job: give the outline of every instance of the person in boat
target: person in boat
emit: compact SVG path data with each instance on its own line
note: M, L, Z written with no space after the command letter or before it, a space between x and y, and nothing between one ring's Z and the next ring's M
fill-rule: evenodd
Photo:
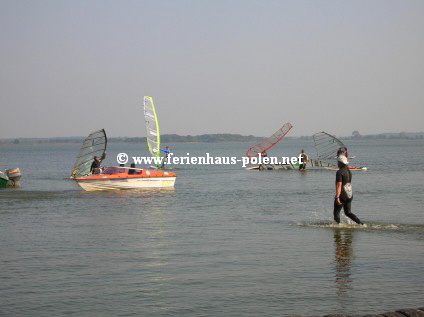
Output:
M303 148L301 151L301 153L299 157L301 158L302 163L300 163L299 167L299 171L303 171L306 170L306 164L308 161L308 156L305 152Z
M343 208L345 215L351 219L358 224L363 224L360 220L356 215L351 212L351 205L353 197L351 189L351 185L352 174L348 167L348 161L345 155L339 155L338 158L338 165L339 169L336 174L336 193L334 201L334 209L333 213L334 215L334 219L339 225L340 221L340 213L342 208Z
M98 156L94 156L94 159L91 166L90 170L92 174L100 174L101 172L101 162L105 159L106 155L106 153L105 151L100 159Z
M268 157L266 150L265 150L261 152L260 153L260 157L261 155L262 159L266 157ZM259 170L267 169L266 168L266 164L261 164L258 166Z
M162 159L162 163L161 164L160 169L164 168L165 165L168 161L169 156L171 152L170 153L170 149L169 146L166 146L165 149L161 149L161 151L165 153L165 157Z
M128 174L130 175L132 175L136 174L135 163L131 163L130 167L132 167L128 170Z

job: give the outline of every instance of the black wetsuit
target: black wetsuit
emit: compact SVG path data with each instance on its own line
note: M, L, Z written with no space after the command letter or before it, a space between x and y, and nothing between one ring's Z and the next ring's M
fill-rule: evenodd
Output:
M351 212L351 204L353 197L349 199L344 191L343 186L347 183L351 182L352 176L351 171L346 166L339 169L336 174L336 185L338 182L342 182L342 187L340 195L340 202L343 204L339 205L337 203L337 199L334 200L334 220L338 223L340 223L340 212L343 207L345 215L354 221L358 224L362 224L359 218Z
M101 164L101 161L94 160L91 166L91 169L90 170L92 171L96 168L100 168Z
M302 160L302 164L299 164L299 170L305 170L306 168L306 163L308 159L308 157L305 153L301 153Z
M105 159L106 155L106 153L103 153L103 154L99 161L95 160L93 160L90 170L93 174L93 172L96 168L99 169L101 165L101 162Z

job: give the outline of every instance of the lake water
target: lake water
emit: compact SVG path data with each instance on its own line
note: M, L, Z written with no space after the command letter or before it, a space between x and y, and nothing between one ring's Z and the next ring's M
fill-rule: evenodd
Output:
M144 190L86 193L68 178L80 145L13 145L0 147L0 169L20 167L23 174L21 189L0 189L0 316L258 316L349 314L381 313L401 308L424 307L423 287L424 283L424 141L404 140L347 141L353 164L369 166L369 171L353 172L354 201L351 209L368 227L332 224L335 171L247 171L240 165L179 165L176 170L177 176L175 190ZM239 143L220 143L216 144L172 144L171 148L176 156L203 156L208 153L213 156L242 156L251 144ZM301 148L314 157L312 141L286 140L269 152L270 156L297 156ZM146 156L145 144L116 144L109 145L106 163L114 164L117 153L126 152L131 156Z

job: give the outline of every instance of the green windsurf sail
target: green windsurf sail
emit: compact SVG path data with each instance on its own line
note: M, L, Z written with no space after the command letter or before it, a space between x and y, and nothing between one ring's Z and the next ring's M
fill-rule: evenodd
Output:
M158 158L161 156L160 149L160 134L158 121L154 104L151 96L144 96L144 113L146 125L146 132L147 144L150 154L154 158Z
M106 134L104 129L102 129L97 131L93 132L85 139L78 155L73 169L71 174L71 178L74 178L88 175L90 172L91 165L94 159L94 156L103 157L106 150L107 144L107 139Z

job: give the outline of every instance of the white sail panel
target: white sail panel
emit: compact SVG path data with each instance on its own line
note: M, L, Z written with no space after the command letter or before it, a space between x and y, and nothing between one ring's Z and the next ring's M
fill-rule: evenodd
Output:
M146 135L148 148L150 153L152 157L160 157L160 137L159 126L155 108L154 105L153 100L151 96L144 96L144 113L146 125L147 134Z

